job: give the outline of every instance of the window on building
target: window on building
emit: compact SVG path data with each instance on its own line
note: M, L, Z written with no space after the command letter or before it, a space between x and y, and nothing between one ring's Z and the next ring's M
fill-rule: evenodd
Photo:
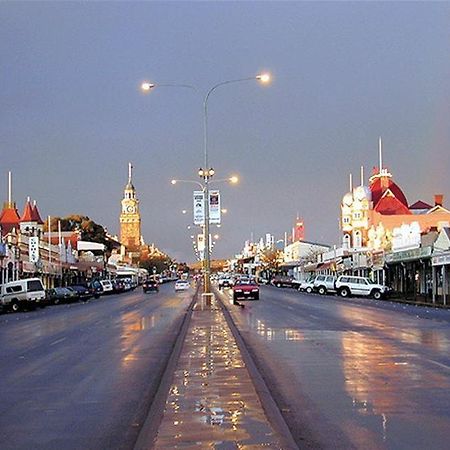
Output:
M362 236L360 231L358 229L354 234L354 247L362 247Z

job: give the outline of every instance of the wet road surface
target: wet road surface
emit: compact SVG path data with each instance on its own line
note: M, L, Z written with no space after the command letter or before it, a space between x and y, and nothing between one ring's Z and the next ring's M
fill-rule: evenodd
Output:
M87 302L53 306L32 312L0 315L0 449L81 449L132 448L155 392L161 371L177 334L179 325L193 295L193 289L174 294L173 284L162 285L159 293L143 294L140 288L128 293L103 297Z
M154 446L156 450L181 448L186 449L238 449L247 450L259 448L274 449L289 449L288 445L284 445L283 438L274 430L266 417L239 349L221 309L214 300L210 303L205 303L199 299L194 308L167 400L164 413Z
M344 299L314 294L303 294L293 290L262 286L260 302L245 302L245 309L226 303L237 325L278 404L300 448L429 449L448 449L450 429L450 311L433 309L366 299Z

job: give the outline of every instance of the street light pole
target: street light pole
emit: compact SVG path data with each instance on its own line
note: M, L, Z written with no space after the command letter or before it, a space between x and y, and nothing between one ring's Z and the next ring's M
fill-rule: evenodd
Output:
M208 102L211 94L218 88L225 85L249 81L259 80L264 84L270 82L271 76L265 73L255 76L223 81L213 86L206 94L204 98L203 108L204 130L204 167L199 169L199 174L203 181L202 187L204 198L204 242L205 246L204 255L204 293L209 295L211 291L210 276L210 245L209 232L210 228L209 217L209 181L215 171L209 167L208 152ZM179 87L189 88L197 90L194 86L183 84L174 84L170 83L160 84L156 84L145 82L141 84L142 90L149 92L156 86ZM231 178L230 182L234 182Z
M208 295L211 291L210 275L211 267L210 259L209 218L209 180L212 175L209 175L211 169L209 169L208 152L208 101L213 91L222 86L241 82L259 80L264 83L270 82L270 76L267 74L262 74L256 76L238 79L223 81L213 86L207 93L204 99L204 166L203 171L204 177L204 208L205 212L204 217L204 239L205 247L204 270L204 293Z

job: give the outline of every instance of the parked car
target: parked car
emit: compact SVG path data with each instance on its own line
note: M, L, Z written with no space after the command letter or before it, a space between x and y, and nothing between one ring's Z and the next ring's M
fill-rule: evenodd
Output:
M86 301L90 298L94 296L93 291L86 286L82 285L74 285L67 288L71 290L77 295L78 300Z
M257 280L258 284L262 284L266 285L269 284L269 280L267 278L263 277L257 277Z
M97 279L92 281L88 284L88 287L91 291L93 294L95 298L99 298L102 294L103 292L103 288L99 280Z
M16 312L24 308L33 309L40 305L45 303L46 295L44 287L40 278L29 278L31 279L26 279L9 282L1 285L0 298L0 303L3 308L8 308L15 312Z
M277 287L278 288L284 287L297 288L297 290L300 285L300 281L297 280L292 277L286 276L276 276L270 280L271 284Z
M143 290L144 293L151 292L158 292L159 290L159 283L155 280L147 280L142 284Z
M301 282L298 288L299 291L304 291L308 293L312 293L314 289L314 283L315 277L313 277Z
M234 282L231 276L220 276L218 280L218 285L219 289L221 289L228 288L233 286Z
M104 294L109 294L113 293L114 289L113 285L111 281L112 280L101 280L99 281L102 287L103 293Z
M259 288L255 281L249 278L241 277L232 288L233 294L233 304L236 304L238 300L259 300Z
M177 280L175 283L175 291L180 291L189 289L190 285L188 281L186 280Z
M374 283L370 279L363 277L343 275L336 280L336 289L339 295L343 297L349 297L350 295L361 296L370 296L376 299L380 299L388 293L390 289L386 286Z
M74 291L69 289L65 287L56 287L47 290L47 295L46 302L50 304L54 304L55 305L61 303L67 303L78 300L78 295Z
M112 292L115 293L120 293L125 291L125 285L123 281L119 279L117 279L111 281L112 285Z
M329 275L317 275L314 280L313 285L313 289L319 293L319 294L323 295L329 292L335 292L336 288L335 289L336 278L335 276Z

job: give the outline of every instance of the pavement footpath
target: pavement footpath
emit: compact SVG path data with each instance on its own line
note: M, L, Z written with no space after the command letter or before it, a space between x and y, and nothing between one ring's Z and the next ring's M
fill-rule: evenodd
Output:
M290 449L297 448L286 428L270 422L261 402L244 359L218 300L214 296L211 300L199 295L194 305L187 329L165 403L163 416L153 443L141 438L135 448L174 449L178 448L189 449Z

